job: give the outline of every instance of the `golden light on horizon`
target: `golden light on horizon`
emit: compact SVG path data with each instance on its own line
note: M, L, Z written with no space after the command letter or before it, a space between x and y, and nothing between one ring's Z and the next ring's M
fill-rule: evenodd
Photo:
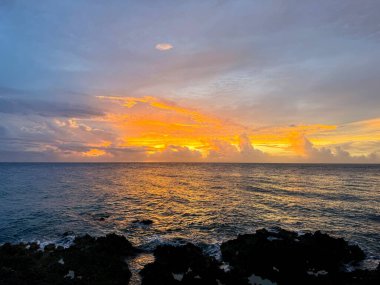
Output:
M80 156L89 158L116 157L126 153L135 155L136 160L151 161L161 160L202 161L252 161L256 159L260 161L275 161L285 159L307 159L317 155L320 151L333 157L335 152L335 148L343 144L366 143L371 140L380 142L380 120L376 119L342 125L309 124L290 125L284 126L250 127L231 120L203 112L198 109L184 107L173 102L152 96L136 97L104 96L96 96L97 100L104 102L105 111L103 115L88 119L71 118L67 122L57 120L57 125L68 128L73 132L81 132L87 134L100 133L101 137L95 136L92 142L87 144L88 150L80 152ZM369 154L358 151L359 147L351 153L362 155ZM104 132L102 128L109 130ZM117 155L112 154L117 151Z

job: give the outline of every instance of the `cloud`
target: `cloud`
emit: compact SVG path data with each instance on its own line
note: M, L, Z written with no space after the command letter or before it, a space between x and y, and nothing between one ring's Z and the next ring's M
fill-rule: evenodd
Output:
M6 97L0 97L0 113L10 114L27 115L38 115L44 117L64 117L68 118L75 117L84 117L101 116L102 112L98 109L88 105L72 104L65 102L52 102L35 99L29 99L17 98L17 99Z
M191 160L214 161L339 161L360 161L379 154L380 126L378 119L380 82L377 77L380 72L379 2L369 0L357 1L328 1L317 4L311 1L291 1L285 5L278 5L270 1L180 1L177 6L156 0L149 5L142 1L116 1L113 5L85 0L38 3L21 1L1 1L0 7L0 121L0 149L4 157L48 160L135 161L179 159L183 156ZM103 151L104 155L83 157L92 149ZM153 47L163 51L173 49L170 53L158 53ZM171 43L159 43L165 38Z
M90 149L89 151L83 152L82 151L82 156L87 157L98 157L103 156L107 154L106 151L99 149Z
M365 155L351 155L348 151L344 150L341 146L337 146L332 149L324 147L320 148L316 148L310 141L304 138L305 146L306 161L310 162L333 163L380 163L380 158L379 154L375 152L369 153Z
M4 137L6 135L7 131L7 129L3 126L0 125L0 136Z
M57 95L51 90L62 89L100 95L109 94L120 94L135 97L151 95L179 100L193 100L194 104L209 105L212 112L225 114L247 124L312 124L315 117L322 124L336 124L376 117L380 102L377 91L380 87L376 76L379 72L379 19L376 13L380 5L375 1L337 1L316 4L308 1L295 1L279 6L271 2L239 1L198 2L184 1L175 6L157 2L148 6L142 1L127 3L116 0L114 6L99 2L89 8L88 1L62 1L58 4L54 3L35 4L25 0L12 4L4 4L0 12L0 43L2 47L0 71L0 85L9 88L44 91L43 100L78 103L78 98L69 99L64 95ZM162 39L174 40L181 48L170 54L170 60L151 49ZM24 94L24 100L31 96ZM81 13L86 8L86 16Z
M196 150L192 150L187 147L179 146L173 146L169 145L163 149L147 155L147 161L173 162L197 162L204 161L203 157L201 152Z
M4 155L0 160L4 160L17 152L22 153L25 161L34 160L41 152L41 159L64 161L182 161L239 162L379 162L380 144L379 118L340 125L325 125L321 124L305 125L285 125L254 128L238 123L233 120L213 115L169 100L151 96L138 97L98 96L98 106L102 106L102 111L91 116L88 112L83 115L79 114L75 117L56 117L42 116L31 109L24 113L16 112L0 113L0 118L4 127L0 128L0 149Z
M169 43L160 43L156 44L155 48L158 50L162 51L166 51L172 49L173 47L173 45Z
M220 162L267 162L271 159L270 155L263 152L254 148L252 143L249 138L247 134L242 134L238 136L237 145L231 143L227 141L219 140L213 141L213 147L208 154L205 161Z

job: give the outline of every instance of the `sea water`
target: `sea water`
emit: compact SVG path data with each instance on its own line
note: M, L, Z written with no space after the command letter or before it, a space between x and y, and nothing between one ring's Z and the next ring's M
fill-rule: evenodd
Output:
M217 164L195 163L101 163L94 164L75 163L2 163L0 167L0 242L38 241L43 243L55 242L68 245L75 236L87 233L96 236L112 232L124 235L135 245L149 250L161 243L183 243L189 241L201 246L210 253L217 255L220 243L244 233L251 233L260 228L281 227L285 229L305 232L320 230L332 235L342 237L364 249L370 260L378 260L380 256L380 165L268 164ZM145 226L133 221L147 219L153 220L153 225Z

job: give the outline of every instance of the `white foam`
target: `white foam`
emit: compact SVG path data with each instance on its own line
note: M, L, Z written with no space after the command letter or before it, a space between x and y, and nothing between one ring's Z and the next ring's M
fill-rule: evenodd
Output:
M71 270L69 270L69 271L64 277L64 278L68 278L73 279L75 278L75 272Z
M222 265L221 264L219 268L223 270L225 272L229 272L231 270L231 266L227 263L223 262Z
M184 276L184 274L182 273L177 273L179 274L173 273L172 274L174 279L181 282Z
M317 277L319 276L323 276L328 274L328 272L324 270L319 270L321 271L307 271L308 276L309 275L313 275Z
M262 278L259 276L257 276L253 274L252 275L248 277L248 280L249 284L254 285L277 285L277 283L270 281L272 280Z
M40 240L35 239L30 241L29 243L36 243L39 245L40 249L40 250L44 250L45 247L50 244L54 244L56 247L61 246L64 248L69 248L73 243L76 237L75 235L70 235L60 238L56 239Z
M276 237L271 236L267 237L268 242L269 241L280 240L282 239Z

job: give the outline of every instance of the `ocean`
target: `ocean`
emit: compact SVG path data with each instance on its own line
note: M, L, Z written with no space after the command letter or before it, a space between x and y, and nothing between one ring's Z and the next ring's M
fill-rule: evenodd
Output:
M53 242L68 245L75 236L87 233L96 236L112 232L124 235L135 245L149 250L162 243L183 243L189 241L199 245L210 253L217 255L219 244L240 234L253 232L257 229L278 227L303 232L320 230L334 236L343 237L349 241L357 244L367 253L369 260L380 260L380 165L269 164L218 164L196 163L99 163L95 164L77 163L0 163L0 243L26 241ZM133 221L151 219L153 225L142 225Z

